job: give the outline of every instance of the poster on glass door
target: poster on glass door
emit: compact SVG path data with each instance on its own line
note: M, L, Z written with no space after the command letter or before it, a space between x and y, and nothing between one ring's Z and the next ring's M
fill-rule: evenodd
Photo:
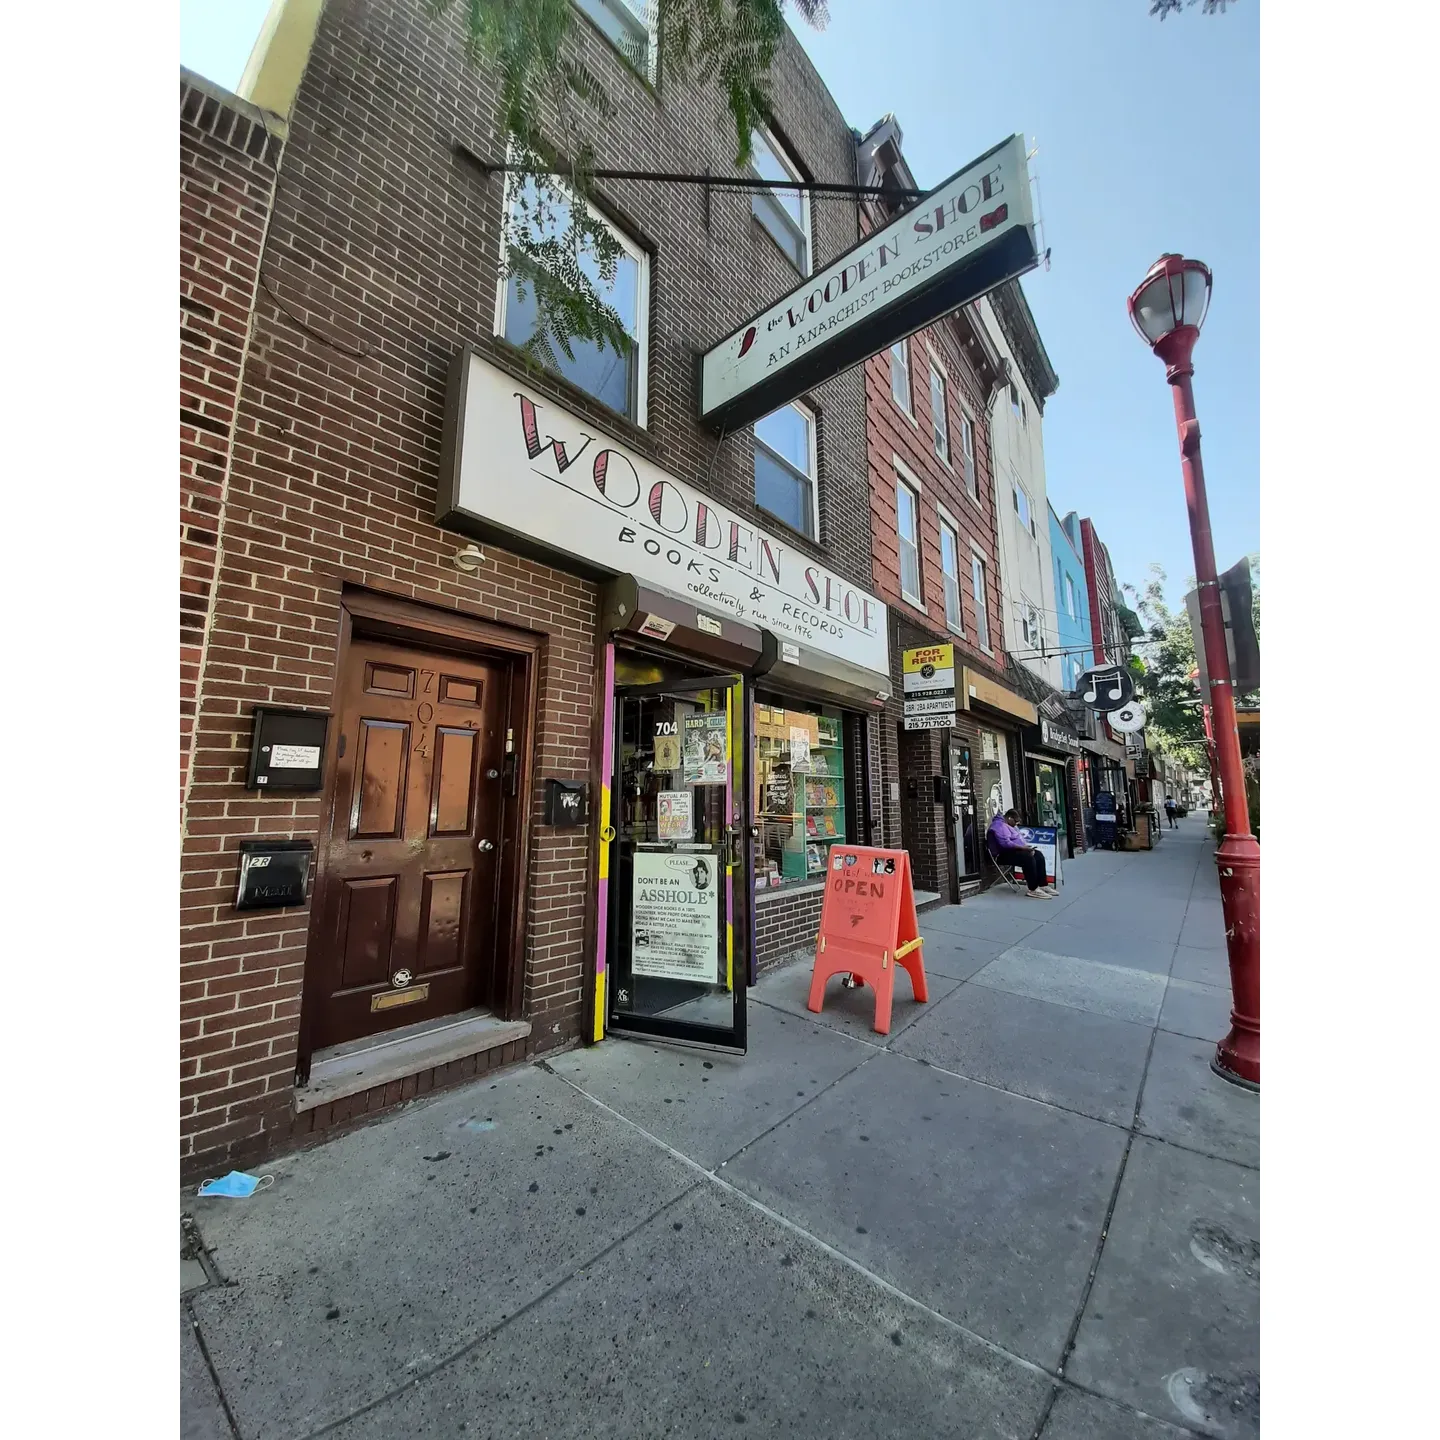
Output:
M685 717L684 725L683 777L686 785L725 784L728 775L727 754L727 716L722 712L709 712Z
M704 984L718 982L718 857L712 853L662 853L639 851L633 856L631 973L635 976L688 980Z

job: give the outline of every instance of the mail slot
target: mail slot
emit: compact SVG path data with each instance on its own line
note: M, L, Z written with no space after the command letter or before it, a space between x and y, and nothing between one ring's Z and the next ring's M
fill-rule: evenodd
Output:
M273 706L255 706L252 743L246 782L247 789L315 791L323 787L324 751L329 718L328 713Z
M305 904L313 845L308 841L286 840L241 841L239 874L235 909L266 908Z
M588 819L588 783L546 778L544 793L544 824L561 827L576 827Z

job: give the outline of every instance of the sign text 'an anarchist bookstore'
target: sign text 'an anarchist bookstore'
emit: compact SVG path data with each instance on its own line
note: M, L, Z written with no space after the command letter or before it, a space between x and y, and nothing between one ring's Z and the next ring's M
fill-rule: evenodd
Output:
M1037 265L1025 144L1017 134L985 154L770 307L748 321L704 355L701 368L701 418L709 425L731 430L758 419L824 381Z
M517 551L567 555L604 574L628 574L688 598L705 611L724 613L884 675L889 669L885 604L799 550L601 433L595 425L540 397L469 350L455 357L436 520L445 527L494 533Z

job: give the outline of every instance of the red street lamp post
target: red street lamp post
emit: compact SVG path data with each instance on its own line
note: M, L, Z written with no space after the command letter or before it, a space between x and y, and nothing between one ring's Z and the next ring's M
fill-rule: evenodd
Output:
M1192 353L1208 308L1213 277L1203 262L1167 254L1156 263L1128 301L1129 314L1138 333L1164 363L1173 394L1198 589L1206 667L1209 678L1213 740L1223 798L1225 834L1216 854L1232 984L1231 1029L1219 1044L1212 1066L1223 1076L1258 1089L1260 1076L1259 842L1251 835L1222 608L1200 452L1200 435L1192 389Z

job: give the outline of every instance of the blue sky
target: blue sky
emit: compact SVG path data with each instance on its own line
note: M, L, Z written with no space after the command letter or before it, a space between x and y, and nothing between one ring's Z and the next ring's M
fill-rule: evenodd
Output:
M1214 299L1196 357L1195 384L1217 557L1221 569L1259 547L1259 0L1233 0L1224 15L1206 16L1197 8L1163 22L1150 18L1148 0L939 0L830 0L830 24L820 33L795 20L798 33L849 122L861 131L892 110L903 128L905 153L920 185L934 185L1010 133L1021 131L1039 150L1033 161L1052 266L1025 279L1025 289L1061 385L1044 414L1048 494L1060 515L1073 508L1093 519L1122 580L1143 585L1152 560L1165 566L1174 603L1193 568L1170 397L1160 364L1133 334L1123 302L1159 254L1172 250L1203 258L1215 273ZM181 63L225 86L236 85L269 0L181 0Z

